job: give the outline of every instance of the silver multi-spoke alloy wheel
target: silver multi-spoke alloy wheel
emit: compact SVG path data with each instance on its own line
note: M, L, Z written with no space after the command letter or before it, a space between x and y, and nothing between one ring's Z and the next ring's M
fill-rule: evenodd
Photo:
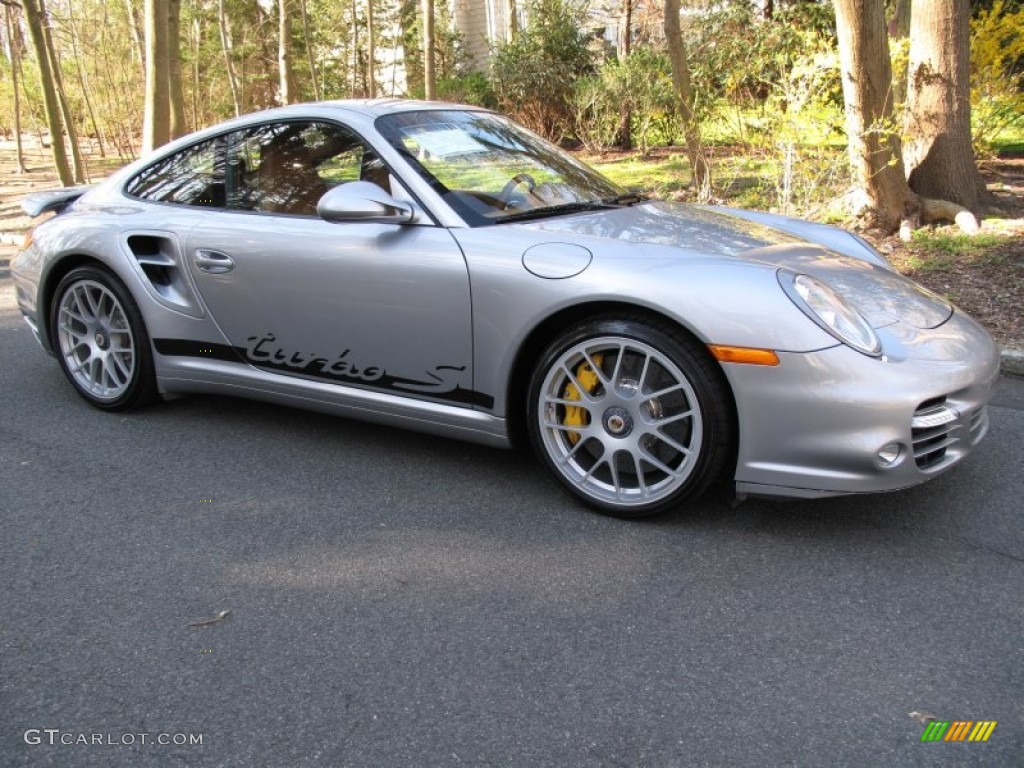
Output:
M134 336L124 308L116 296L104 285L94 280L79 280L68 285L59 301L57 339L69 374L81 389L99 400L112 401L123 396L132 382L137 358Z
M158 398L150 343L143 319L131 294L117 276L101 266L88 265L72 269L58 284L50 311L50 338L63 370L81 396L100 409L116 411L139 407Z
M696 393L690 380L673 360L649 344L635 339L606 335L570 345L549 367L540 389L537 413L539 431L546 453L559 472L585 496L614 507L649 505L672 495L685 484L693 472L704 441L704 425Z

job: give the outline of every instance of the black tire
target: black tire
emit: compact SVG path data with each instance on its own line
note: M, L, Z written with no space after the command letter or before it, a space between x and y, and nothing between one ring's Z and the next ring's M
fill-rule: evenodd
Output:
M533 447L561 485L577 498L603 512L621 517L634 518L657 514L701 493L725 471L735 439L735 411L724 374L706 349L668 323L644 318L608 317L591 320L563 334L549 345L534 371L529 385L527 425Z
M101 267L89 265L72 269L58 284L50 309L50 334L54 351L63 371L80 396L97 408L108 411L122 411L141 407L155 401L158 397L151 344L138 306L124 284L111 272Z

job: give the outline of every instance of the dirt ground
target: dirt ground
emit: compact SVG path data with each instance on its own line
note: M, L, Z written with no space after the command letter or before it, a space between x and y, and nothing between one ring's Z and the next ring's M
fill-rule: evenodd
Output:
M1003 347L1024 350L1024 157L1001 158L982 164L982 173L994 200L982 217L982 235L997 235L999 242L981 245L967 253L938 255L913 243L906 245L894 236L874 243L900 271L941 295L946 296L984 325ZM956 236L957 227L945 226L942 231Z
M1000 159L983 164L983 174L996 200L985 213L981 232L1000 236L997 241L988 240L963 252L939 253L913 243L905 244L895 237L874 241L875 245L903 272L939 294L946 296L988 328L1002 346L1024 350L1024 157ZM27 173L18 173L13 141L0 141L0 277L5 274L8 262L32 221L20 210L20 199L29 192L58 186L47 150L31 140L26 147ZM94 182L116 168L116 163L102 158L94 147L85 155ZM957 229L950 227L944 229L953 235Z

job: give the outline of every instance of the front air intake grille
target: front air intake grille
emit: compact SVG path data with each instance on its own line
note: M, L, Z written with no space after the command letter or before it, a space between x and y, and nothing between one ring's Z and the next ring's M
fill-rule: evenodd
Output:
M946 404L946 399L941 397L927 400L917 408L912 419L912 442L915 461L919 469L929 469L942 463L949 447L959 440L958 433L960 427L958 423L960 415L957 411Z

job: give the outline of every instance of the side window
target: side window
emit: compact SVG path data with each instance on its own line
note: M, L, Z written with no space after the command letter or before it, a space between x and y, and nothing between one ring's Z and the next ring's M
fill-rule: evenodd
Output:
M220 137L192 146L153 164L132 178L126 186L125 192L129 195L150 201L202 207L222 208L226 206L226 197L223 138Z
M317 202L332 186L361 179L371 180L389 189L390 185L387 169L370 149L351 131L335 124L319 122L286 122L259 126L231 135L228 140L226 204L230 209L296 215L315 216Z

